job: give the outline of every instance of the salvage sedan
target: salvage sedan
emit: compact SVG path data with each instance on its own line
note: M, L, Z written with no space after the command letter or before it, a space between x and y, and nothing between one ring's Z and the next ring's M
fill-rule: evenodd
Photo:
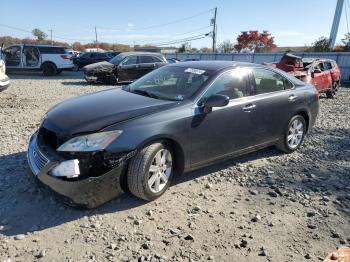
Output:
M92 208L113 199L128 190L137 197L150 201L156 199L166 191L175 175L198 168L228 156L236 156L273 145L288 153L295 151L300 147L306 134L315 123L319 105L319 94L313 86L292 77L280 70L253 64L223 61L198 61L173 64L155 70L122 89L111 89L71 99L57 105L46 114L38 131L31 137L28 152L28 162L34 177L60 195L70 204Z

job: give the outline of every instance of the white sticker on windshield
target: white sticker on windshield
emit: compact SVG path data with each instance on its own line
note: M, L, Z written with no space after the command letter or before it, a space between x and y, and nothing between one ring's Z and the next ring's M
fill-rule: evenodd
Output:
M187 73L191 73L199 75L201 75L205 73L205 70L190 68L188 68L183 72Z

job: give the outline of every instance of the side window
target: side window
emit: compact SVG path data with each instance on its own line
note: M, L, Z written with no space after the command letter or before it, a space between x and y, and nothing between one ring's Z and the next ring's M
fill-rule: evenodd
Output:
M329 62L324 62L323 64L324 70L331 70L332 68L332 64Z
M159 63L160 62L165 62L163 61L158 57L154 56L151 58L153 58L153 62Z
M140 56L140 63L153 63L154 62L151 56Z
M137 64L138 59L137 56L130 56L126 57L122 62L121 65L130 65Z
M256 86L256 94L261 94L279 91L287 89L291 89L293 86L291 82L287 79L274 71L262 69L253 69L253 74Z
M7 66L17 66L20 64L21 58L21 47L19 46L11 46L13 47L9 47L3 50L4 55L5 59L5 62Z
M248 82L248 74L249 70L245 69L235 69L237 70L230 71L223 74L217 78L204 95L202 99L205 99L215 94L225 95L232 99L240 98L252 95Z

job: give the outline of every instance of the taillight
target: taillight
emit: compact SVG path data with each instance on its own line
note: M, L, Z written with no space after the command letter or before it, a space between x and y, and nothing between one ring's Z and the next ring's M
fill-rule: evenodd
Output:
M66 54L62 54L59 56L63 59L68 60L70 59L70 56Z

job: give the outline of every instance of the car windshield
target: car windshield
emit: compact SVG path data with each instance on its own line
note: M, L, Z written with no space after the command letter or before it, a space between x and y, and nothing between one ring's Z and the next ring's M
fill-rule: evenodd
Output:
M134 93L160 99L166 100L181 101L190 97L199 90L208 79L210 75L207 71L201 69L172 66L165 66L153 71L126 87L125 90Z
M118 55L113 57L109 62L115 65L118 65L125 57L125 55L121 54Z

